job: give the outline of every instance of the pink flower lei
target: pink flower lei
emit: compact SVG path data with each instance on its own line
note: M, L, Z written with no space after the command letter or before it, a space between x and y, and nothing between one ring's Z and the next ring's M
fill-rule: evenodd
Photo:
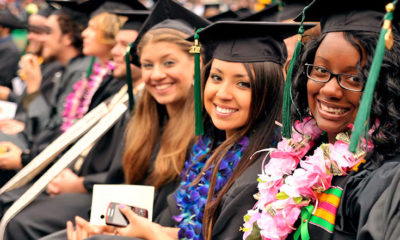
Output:
M278 148L270 151L270 159L259 176L258 181L258 186L259 192L255 197L258 201L254 207L245 215L244 219L245 223L241 229L244 233L243 240L250 236L264 240L276 240L285 239L291 232L295 230L294 225L298 218L301 212L301 208L313 204L318 204L318 195L331 187L332 177L344 175L362 160L365 154L360 148L355 155L348 151L349 139L348 133L339 133L336 137L337 141L333 144L322 144L315 150L313 155L307 156L302 160L305 155L313 146L315 140L319 138L322 132L317 126L315 120L309 117L295 123L295 129L298 131L293 131L291 139L284 139L278 143ZM366 144L364 140L362 148L371 151L373 147L371 141ZM251 231L257 227L259 231Z
M96 92L100 85L106 75L111 73L115 66L113 62L109 61L105 63L105 67L101 67L99 63L95 62L93 66L93 70L89 78L84 77L80 80L75 83L73 87L73 91L66 97L66 101L64 105L64 110L62 115L63 119L63 123L60 129L64 132L75 123L75 121L80 119L86 114L88 110L93 96Z

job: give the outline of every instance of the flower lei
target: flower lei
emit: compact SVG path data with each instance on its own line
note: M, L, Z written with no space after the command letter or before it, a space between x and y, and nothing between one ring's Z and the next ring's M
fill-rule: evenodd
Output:
M103 69L98 62L95 62L93 66L93 71L89 78L85 77L75 83L73 87L73 91L66 97L66 101L64 105L64 110L62 115L63 123L60 129L64 132L75 123L75 121L81 118L86 114L88 110L93 96L96 92L99 87L105 76L111 73L114 68L114 62L107 61Z
M194 239L196 240L203 239L202 232L202 224L204 209L206 204L209 187L214 165L204 171L205 164L210 155L212 141L206 137L201 137L197 144L193 148L193 152L189 160L185 164L185 168L181 175L182 181L176 193L175 197L178 209L182 212L173 219L179 223L179 239ZM226 153L219 166L215 188L215 192L217 192L224 186L231 175L234 169L240 160L243 152L248 145L248 138L244 137ZM203 174L200 180L196 185L192 185L192 182L197 178L199 174ZM205 155L207 157L201 157Z
M344 175L363 159L366 153L360 150L354 154L348 151L349 141L349 135L346 133L339 133L336 137L337 141L333 144L323 144L318 147L311 156L307 156L302 160L305 155L313 146L315 140L319 138L322 132L317 126L315 120L309 117L301 122L297 121L294 128L300 132L293 131L291 139L284 139L278 143L278 147L270 152L270 160L259 176L259 182L258 186L259 192L255 197L258 201L254 207L245 215L244 220L245 222L242 229L244 232L243 240L250 236L258 239L269 240L276 240L285 239L295 228L293 227L301 212L301 208L313 204L318 204L318 195L331 187L332 177ZM363 140L362 148L368 151L372 150L373 146L371 142L366 143Z

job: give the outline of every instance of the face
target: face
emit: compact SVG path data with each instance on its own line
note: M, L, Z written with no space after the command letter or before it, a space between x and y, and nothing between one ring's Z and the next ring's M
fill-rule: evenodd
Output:
M246 124L249 118L252 94L251 91L250 78L245 67L242 63L228 62L216 59L214 59L211 66L210 73L205 86L204 93L204 102L205 108L216 128L226 131L227 137L228 137Z
M328 133L330 141L334 141L336 134L347 129L348 124L353 123L357 114L360 100L362 92L354 92L341 88L338 83L336 77L325 83L320 83L309 79L307 83L308 99L309 108L319 127ZM356 48L345 39L342 32L333 32L327 34L317 50L313 65L321 66L334 73L344 73L353 75L357 75L357 64L360 59L360 55Z
M42 38L43 38L45 34L42 30L44 29L46 22L46 18L40 15L34 14L29 17L28 21L29 27L29 32L27 36L28 40L29 40L29 44L27 47L26 51L35 54L40 55L42 50L43 45L42 44Z
M117 33L116 38L116 43L114 47L112 48L111 53L115 64L115 68L113 72L114 77L121 78L125 76L126 74L126 69L125 56L128 45L136 39L138 32L134 30L121 30Z
M180 47L173 43L165 42L157 42L155 43L149 43L143 46L140 58L141 63L142 77L145 83L146 88L159 104L166 105L167 109L170 107L179 106L186 100L194 80L194 58L187 53L183 51Z
M106 44L101 42L102 36L102 32L96 24L91 20L90 22L89 20L88 27L82 32L83 44L83 49L82 51L84 55L91 56L100 57L98 58L107 57L110 53L110 51L112 47L110 44Z
M43 38L43 54L42 52L43 58L48 59L55 57L56 58L62 54L63 44L65 40L66 36L63 35L60 28L58 21L58 17L56 15L52 15L47 19L46 23L46 27L47 27L49 31Z

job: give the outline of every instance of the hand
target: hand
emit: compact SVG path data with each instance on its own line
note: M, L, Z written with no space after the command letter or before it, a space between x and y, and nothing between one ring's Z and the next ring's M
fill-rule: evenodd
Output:
M42 75L40 67L42 61L40 60L38 56L31 54L24 54L26 55L22 56L19 64L20 68L19 72L21 79L25 81L27 86L26 87L27 93L29 94L37 91L40 87L42 79Z
M11 142L0 142L0 148L5 149L0 155L0 169L10 170L15 169L21 169L22 167L22 163L21 158L22 150L17 146Z
M155 223L150 222L149 220L136 214L129 208L125 206L121 205L120 208L121 212L126 216L129 222L128 226L121 228L116 228L117 235L140 238L150 240L159 240L178 239L178 228L167 228Z
M64 193L86 193L87 191L84 186L83 183L83 177L80 177L73 172L72 170L67 168L68 169L65 169L47 185L47 193L51 196L52 196Z
M5 101L7 100L9 95L11 91L10 88L4 86L0 86L0 100L4 100Z
M116 228L112 226L96 226L92 225L84 219L80 217L75 217L75 219L76 226L75 230L71 221L67 221L67 239L70 240L79 240L84 239L91 236L99 234L115 234Z
M13 135L18 134L18 133L23 131L25 127L25 123L12 119L2 119L4 120L0 120L0 131L1 131L6 134L11 135Z

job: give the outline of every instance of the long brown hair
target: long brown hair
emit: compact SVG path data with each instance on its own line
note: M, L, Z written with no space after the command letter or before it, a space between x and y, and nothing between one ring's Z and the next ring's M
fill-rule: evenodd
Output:
M145 89L136 109L135 114L129 125L127 132L127 140L123 160L123 164L126 182L130 184L137 183L144 180L146 184L152 185L158 188L164 184L177 178L183 168L187 153L187 150L194 136L194 112L193 89L192 87L183 107L172 116L168 117L165 105L158 104L150 93ZM144 46L149 43L162 42L167 42L176 44L180 49L188 54L192 43L185 40L187 35L179 31L171 29L156 29L150 31L145 34L138 45L138 55L140 56ZM160 149L155 160L154 167L149 172L150 160L158 142L160 143Z
M259 62L255 63L243 63L249 75L252 95L248 122L238 131L216 148L205 165L203 171L215 164L212 174L203 219L203 233L204 239L211 239L213 226L218 207L224 195L230 188L238 177L254 162L256 158L250 158L253 153L268 146L274 140L276 127L275 120L279 120L281 111L282 103L284 80L282 66L271 62ZM228 150L244 136L249 136L249 144L242 156L241 160L236 167L224 187L217 193L215 193L216 179L220 164ZM224 138L225 134L214 127L211 122L210 118L205 111L205 122L209 129L213 129L212 136L214 140L220 140ZM205 67L202 86L204 91L205 83L209 75L211 65L211 61ZM193 182L198 182L199 178Z

